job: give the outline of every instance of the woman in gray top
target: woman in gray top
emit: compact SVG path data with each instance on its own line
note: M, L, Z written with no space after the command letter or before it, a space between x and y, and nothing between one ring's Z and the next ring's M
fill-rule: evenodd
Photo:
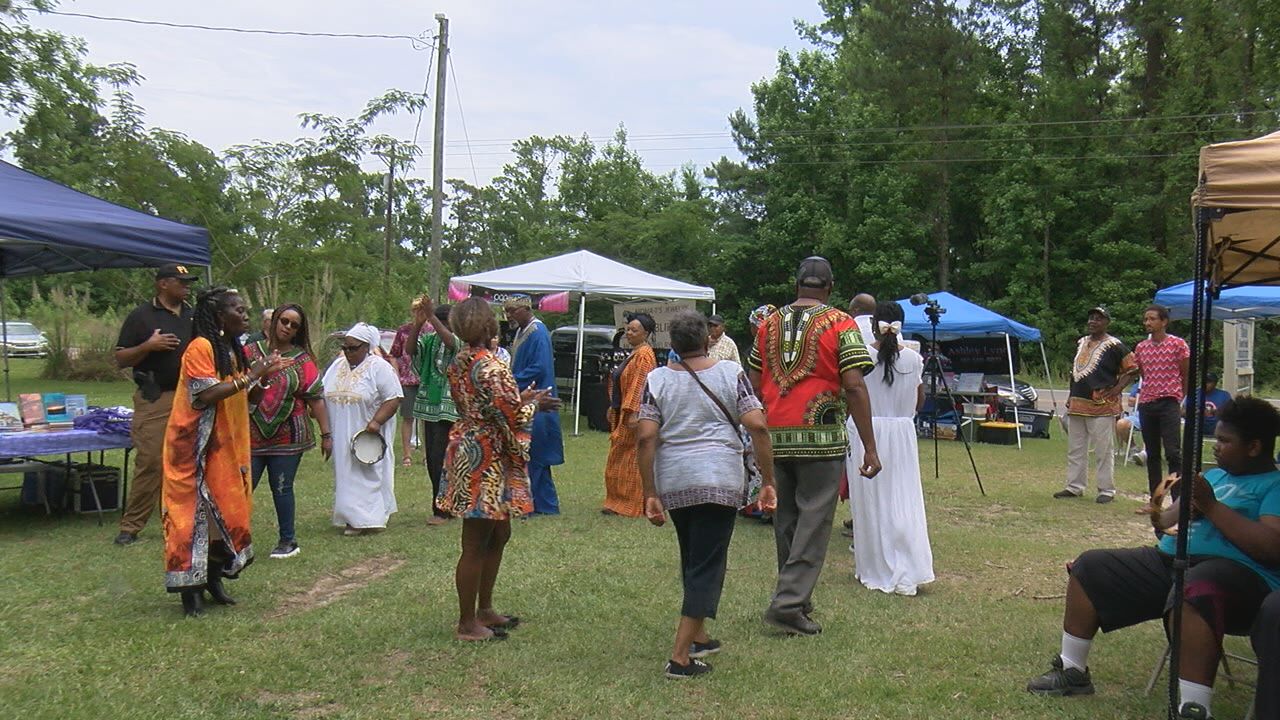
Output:
M674 647L664 674L676 680L708 673L712 667L700 659L720 650L720 643L710 638L704 628L705 619L715 617L725 575L728 548L737 512L747 501L747 480L739 426L749 432L763 480L758 502L764 511L772 511L776 503L773 481L771 444L762 408L739 364L707 357L708 329L704 317L690 310L676 314L669 323L671 345L681 358L679 365L655 369L648 377L637 428L638 462L644 488L646 517L660 527L669 513L675 527L680 552L684 599Z

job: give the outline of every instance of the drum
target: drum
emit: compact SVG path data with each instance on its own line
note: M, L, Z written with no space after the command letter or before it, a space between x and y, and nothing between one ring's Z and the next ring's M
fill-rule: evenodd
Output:
M351 448L352 456L358 461L367 465L373 465L382 460L386 452L386 442L381 434L364 429L354 435L351 442Z

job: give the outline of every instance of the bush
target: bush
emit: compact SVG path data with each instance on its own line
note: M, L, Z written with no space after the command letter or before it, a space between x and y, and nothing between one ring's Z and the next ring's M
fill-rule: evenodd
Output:
M34 301L29 311L31 319L44 328L49 338L49 352L42 375L44 379L72 381L112 381L128 378L127 372L115 365L114 353L119 321L112 312L103 317L95 317L89 313L87 293L81 294L54 289L47 301Z

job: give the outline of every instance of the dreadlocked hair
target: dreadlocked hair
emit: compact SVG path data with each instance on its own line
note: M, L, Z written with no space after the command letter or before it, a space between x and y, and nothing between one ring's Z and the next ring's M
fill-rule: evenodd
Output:
M213 349L215 364L219 377L228 377L238 372L247 372L249 368L238 336L223 333L218 322L218 316L229 306L232 299L239 296L235 290L225 287L215 287L201 292L198 296L193 314L193 333L195 337L202 337L209 341Z

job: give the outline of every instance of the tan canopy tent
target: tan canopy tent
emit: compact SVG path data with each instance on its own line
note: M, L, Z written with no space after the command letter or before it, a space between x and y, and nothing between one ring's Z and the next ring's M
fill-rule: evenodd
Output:
M1196 239L1193 289L1190 369L1197 381L1191 399L1197 411L1188 413L1184 428L1182 477L1189 478L1200 471L1203 454L1202 431L1204 424L1203 385L1208 369L1210 326L1213 304L1223 289L1246 285L1280 285L1280 180L1280 131L1256 139L1207 145L1200 150L1198 184L1191 198ZM1173 621L1170 625L1169 718L1176 717L1179 699L1179 655L1182 637L1181 631L1191 503L1181 503L1174 567Z
M1280 285L1280 131L1255 139L1210 145L1201 149L1199 164L1199 184L1191 198L1196 217L1197 232L1205 231L1208 277L1215 289L1243 285Z

